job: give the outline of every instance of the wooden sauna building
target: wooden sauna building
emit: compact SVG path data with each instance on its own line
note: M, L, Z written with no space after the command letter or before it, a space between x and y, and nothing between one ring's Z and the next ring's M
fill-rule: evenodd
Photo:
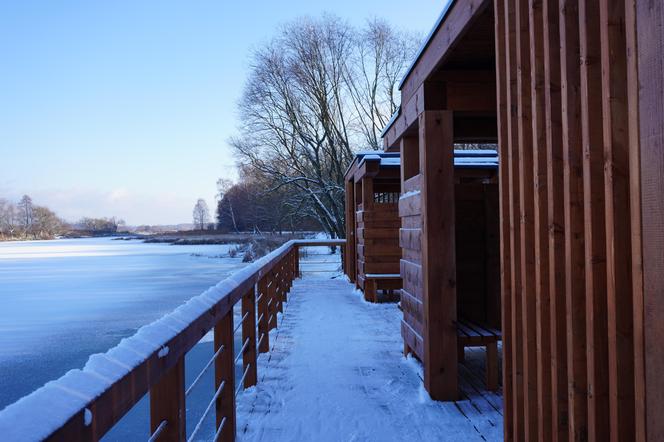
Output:
M373 302L398 298L398 291L401 287L401 277L399 273L399 262L401 255L399 244L399 224L398 203L400 192L400 162L398 153L368 152L356 155L345 175L346 189L346 230L347 240L344 255L344 265L347 276L362 290L367 301Z
M423 361L425 387L434 399L453 400L458 398L459 314L478 307L463 297L465 273L477 271L465 267L458 235L469 226L458 219L461 212L459 175L455 169L455 149L470 144L497 143L499 155L498 243L501 316L504 432L505 440L664 440L664 242L664 2L645 0L450 0L401 83L401 106L383 132L385 151L401 153L400 235L404 344Z

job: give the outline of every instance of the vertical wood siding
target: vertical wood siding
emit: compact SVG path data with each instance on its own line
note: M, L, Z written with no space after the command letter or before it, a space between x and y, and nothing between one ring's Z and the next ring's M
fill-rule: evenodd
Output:
M662 320L663 264L664 172L662 73L662 28L664 9L661 2L626 0L495 0L497 108L499 118L502 305L504 369L505 440L662 440L664 403L662 343L664 339Z

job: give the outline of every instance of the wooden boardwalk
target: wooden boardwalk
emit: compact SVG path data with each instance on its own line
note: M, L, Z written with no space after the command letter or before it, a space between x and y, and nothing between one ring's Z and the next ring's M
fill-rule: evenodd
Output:
M437 402L431 400L422 385L421 365L415 359L402 357L403 342L399 332L401 313L396 304L370 304L363 301L360 293L339 276L313 274L296 281L271 342L271 351L259 357L259 373L263 373L257 385L238 396L237 428L238 440L289 441L314 440L346 441L429 440L503 440L502 396L484 390L484 349L466 349L466 362L459 366L461 400L454 402Z

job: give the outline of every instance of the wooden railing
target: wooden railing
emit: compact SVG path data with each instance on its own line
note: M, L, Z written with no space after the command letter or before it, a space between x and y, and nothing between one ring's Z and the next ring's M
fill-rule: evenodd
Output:
M0 415L0 429L4 440L62 440L67 441L98 440L110 429L148 392L150 401L150 441L186 441L186 397L207 370L214 366L215 392L207 410L193 430L198 432L206 415L214 408L216 415L215 440L230 441L236 439L235 398L238 392L257 383L257 354L269 351L270 330L277 326L277 313L281 311L294 279L299 276L299 248L314 246L342 246L346 240L291 240L259 261L249 265L161 319L140 329L137 333L106 353L92 356L83 370L73 370L6 408ZM210 330L214 330L214 356L189 387L185 388L185 356ZM234 327L233 307L241 301L242 316L241 323ZM242 331L241 347L236 357L234 349L234 332L241 327ZM242 357L243 374L236 388L235 363Z

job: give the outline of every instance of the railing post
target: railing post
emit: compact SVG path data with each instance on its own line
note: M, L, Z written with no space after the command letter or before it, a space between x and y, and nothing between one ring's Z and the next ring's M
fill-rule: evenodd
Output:
M280 289L281 295L280 299L281 301L280 306L280 310L283 314L283 303L287 301L288 288L287 275L287 266L288 260L285 256L280 262L280 285L281 291Z
M258 287L260 300L258 302L258 315L260 319L258 323L258 328L259 334L258 338L260 342L257 350L261 353L265 353L269 351L269 317L270 313L267 305L269 297L268 288L268 282L267 277L264 277L259 280Z
M295 272L297 277L301 279L300 262L300 250L299 246L295 246Z
M219 438L223 442L235 441L236 424L235 417L235 380L233 326L233 311L232 306L229 311L217 324L214 329L214 347L215 353L223 344L224 348L215 362L215 390L217 390L223 381L225 384L216 401L216 428L218 429L224 420L224 426Z
M275 280L276 284L275 289L275 297L277 304L278 312L283 313L283 275L282 260L277 265L277 274ZM275 310L275 319L277 312Z
M247 316L242 325L242 340L243 344L249 338L249 342L243 354L243 370L248 370L244 382L244 389L257 384L257 364L256 341L256 316L255 289L253 286L250 291L242 298L242 318L246 314Z
M268 296L269 301L268 310L269 315L268 326L269 330L271 330L277 326L276 315L277 308L276 289L276 285L277 285L274 271L270 271L269 275Z
M184 356L181 356L175 366L174 366L164 374L150 390L150 433L153 434L164 420L166 424L158 439L159 441L180 442L186 440L186 419L185 396L184 369Z

